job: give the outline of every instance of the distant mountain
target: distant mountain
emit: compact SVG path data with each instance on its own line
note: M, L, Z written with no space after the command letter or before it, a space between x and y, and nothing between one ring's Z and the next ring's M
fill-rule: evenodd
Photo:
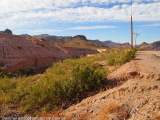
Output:
M120 43L119 46L122 47L130 48L132 46L128 43L130 42L125 42L127 43Z
M7 28L5 31L0 31L0 33L5 33L12 34L12 31L11 30Z
M46 40L58 41L59 40L65 40L72 37L73 36L57 36L45 34L40 34L42 35L33 35L36 36L39 38Z
M19 36L25 37L29 37L31 36L27 34L23 34Z
M101 48L106 49L107 47L100 44L95 43L90 41L91 40L86 40L88 39L84 36L82 35L78 35L67 39L60 43L60 42L56 44L58 44L64 47L69 47L84 48L98 49Z
M142 43L138 46L137 47L141 49L142 49L149 45L149 43L144 42Z
M45 34L40 34L42 35L36 35L32 36L35 37L39 38L43 40L47 40L53 42L55 44L65 47L70 47L83 48L87 48L96 49L101 48L105 49L108 48L102 45L103 44L98 44L93 42L89 40L87 40L87 38L85 36L81 35L73 36L75 37L69 36L57 36Z
M105 41L101 41L97 39L98 40L87 40L87 38L85 36L81 35L73 36L75 37L69 36L58 36L46 34L36 35L32 36L28 34L21 34L23 35L19 35L19 36L27 38L28 37L39 38L43 40L47 40L52 42L58 45L65 46L63 47L68 47L85 48L90 48L94 49L103 48L105 49L109 47L125 47L130 48L130 46L129 42L125 43L117 43L110 40ZM149 44L149 43L144 42L138 46L137 44L137 48L141 49L156 50L154 49L159 50L160 50L160 40L155 42ZM6 30L2 31L0 31L0 33L5 33L12 34L12 31L11 30L7 28Z
M138 46L139 49L143 49L154 50L160 50L160 40L155 42L149 44L149 43L144 42Z
M99 44L103 45L105 44L101 41L97 39L98 40L89 40L89 41Z
M119 43L113 42L110 40L105 41L95 40L89 40L92 42L100 44L104 46L111 47L119 47L117 46L121 47L125 47L129 48L130 46L131 45L127 42L128 43Z
M152 49L155 49L160 50L160 40L155 42L154 42L150 44Z
M119 43L121 44L114 42L113 42L110 40L105 41L101 41L97 39L98 40L87 40L87 38L85 36L81 35L73 36L75 37L69 36L58 36L46 34L42 34L40 35L36 35L32 36L35 37L39 38L43 40L47 40L52 41L52 42L62 46L69 47L75 47L84 48L82 47L87 48L87 47L91 48L96 49L100 47L100 48L113 47L119 47L117 46L124 47L130 47L130 44L128 43ZM25 34L19 36L28 37L31 35Z
M104 45L110 47L117 47L118 45L118 43L113 42L110 40L108 41L103 41Z

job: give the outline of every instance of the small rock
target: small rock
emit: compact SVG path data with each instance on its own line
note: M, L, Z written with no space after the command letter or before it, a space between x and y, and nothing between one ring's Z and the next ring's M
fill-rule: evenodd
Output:
M90 113L93 113L93 110L91 110Z
M106 96L105 96L100 99L100 100L105 99L106 99Z
M142 88L138 88L136 92L139 93L141 93L145 90Z
M150 75L148 75L147 74L146 79L149 79L150 77Z
M160 80L160 75L159 74L154 76L155 80Z
M152 87L153 90L158 88L158 86L156 85Z

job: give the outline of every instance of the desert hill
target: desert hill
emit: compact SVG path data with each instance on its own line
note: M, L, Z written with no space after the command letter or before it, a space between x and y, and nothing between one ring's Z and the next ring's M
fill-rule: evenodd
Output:
M78 35L73 37L69 36L56 36L45 34L40 34L42 35L37 35L35 36L41 39L50 41L61 46L66 47L71 47L82 48L86 48L97 49L102 48L104 49L105 47L105 49L108 48L103 45L98 43L96 43L90 40L86 40L88 39L86 37L82 35Z
M137 47L141 49L155 50L160 50L160 40L155 42L149 44L149 43L144 42Z
M75 36L71 38L67 39L60 43L60 41L58 44L63 46L66 47L71 47L86 48L96 49L101 48L105 49L108 48L104 46L96 43L94 43L88 40L87 39L85 36L81 35L76 35L78 36Z
M97 50L86 49L82 48L81 49L77 48L66 47L66 48L60 46L47 41L42 40L38 38L33 37L25 38L17 35L13 35L5 33L0 33L0 57L3 61L5 65L5 67L3 67L3 70L13 72L13 71L30 69L38 69L42 67L46 67L52 65L53 63L54 62L65 59L77 57L84 55L98 53Z
M85 36L81 35L73 36L75 37L69 36L59 36L44 34L40 34L42 35L34 35L37 36L37 37L42 39L45 40L49 40L57 44L59 44L63 46L69 47L73 46L76 47L82 47L89 48L87 47L92 48L96 48L96 49L100 47L104 48L107 47L119 47L117 46L124 47L128 47L129 49L130 45L129 43L119 43L113 42L110 40L105 41L101 41L97 39L98 40L88 40Z

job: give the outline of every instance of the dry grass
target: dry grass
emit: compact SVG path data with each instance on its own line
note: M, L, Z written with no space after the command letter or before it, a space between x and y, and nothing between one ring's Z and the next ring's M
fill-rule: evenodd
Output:
M79 120L87 120L88 116L88 114L86 112L85 114L81 114L78 119Z
M129 115L130 110L127 105L121 105L117 102L115 103L111 103L107 105L105 109L104 109L100 112L98 117L99 117L100 120L106 120L110 118L121 119L126 119L130 116Z

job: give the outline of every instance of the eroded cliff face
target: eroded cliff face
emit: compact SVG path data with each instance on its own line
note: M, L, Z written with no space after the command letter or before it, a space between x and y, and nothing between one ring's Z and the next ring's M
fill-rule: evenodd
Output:
M30 38L28 39L20 36L3 33L0 33L0 57L3 61L5 65L2 69L7 72L13 72L19 70L35 69L35 70L40 68L50 66L55 62L59 60L61 60L76 57L78 56L96 53L98 52L95 50L88 49L68 48L63 48L59 46L37 38Z

